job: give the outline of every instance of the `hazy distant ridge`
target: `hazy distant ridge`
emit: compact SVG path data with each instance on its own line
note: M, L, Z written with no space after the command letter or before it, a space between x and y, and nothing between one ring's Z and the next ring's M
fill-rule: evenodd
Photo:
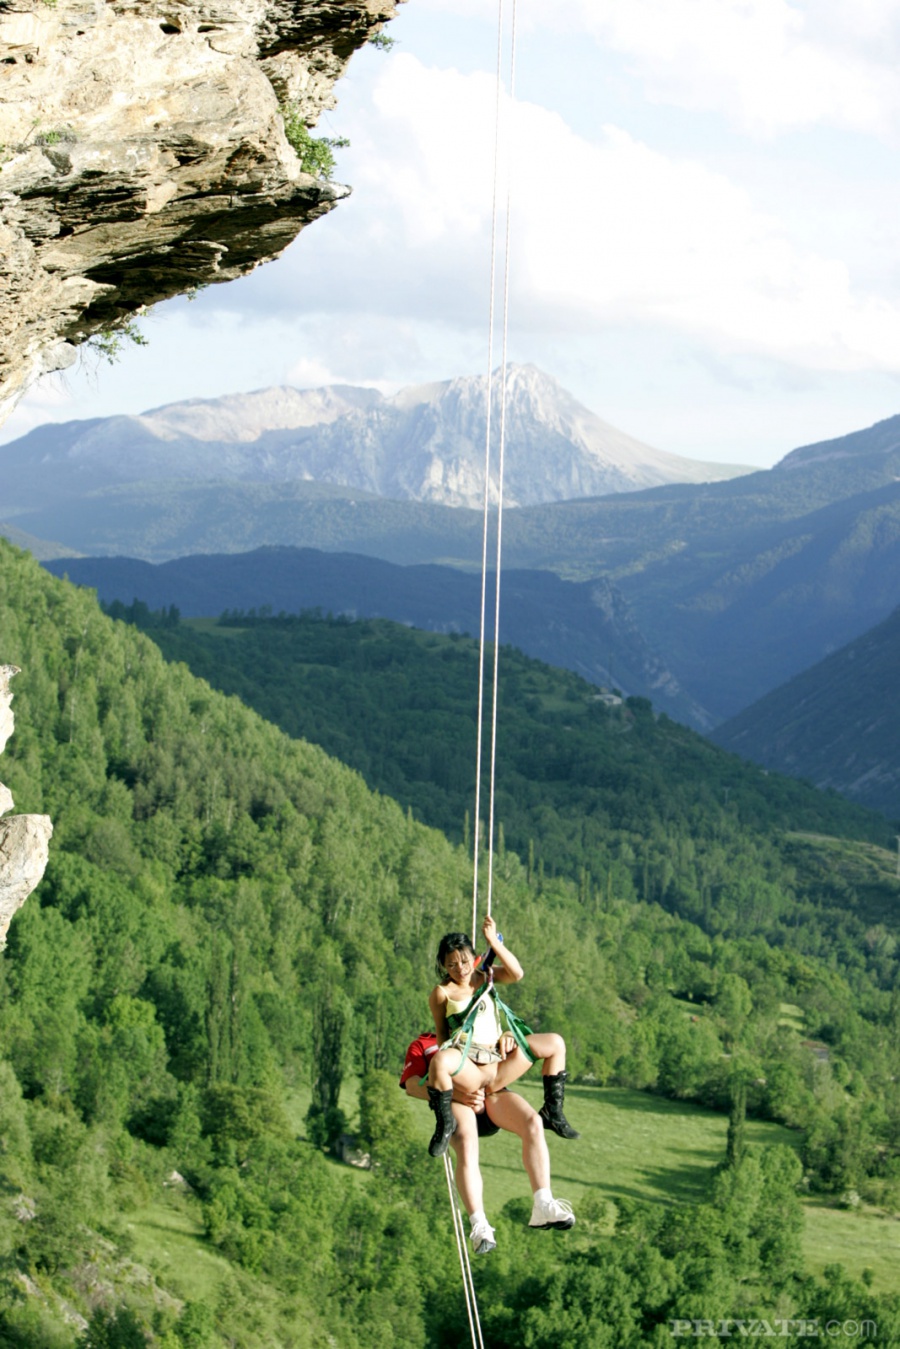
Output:
M477 574L434 565L400 567L371 557L275 546L241 554L187 556L158 565L127 557L67 559L45 564L50 571L96 590L103 602L143 600L152 610L176 606L184 616L216 616L227 610L269 607L275 612L295 613L314 608L351 617L385 617L423 630L478 633L481 580ZM684 690L639 631L621 594L608 581L568 582L549 572L511 569L503 574L501 640L536 658L572 670L599 686L617 686L625 693L648 697L678 718L702 728L712 725L709 716Z
M720 745L775 770L811 780L819 788L833 788L859 803L900 819L900 705L897 698L897 673L900 668L900 608L883 622L770 693L718 728L712 738Z
M0 450L7 500L18 510L122 483L172 481L316 482L353 488L385 498L474 507L482 505L487 396L487 377L462 377L444 382L407 388L388 399L374 390L341 385L311 390L274 388L208 400L192 400L151 410L137 417L125 416L42 427ZM721 480L748 471L738 467L700 463L656 450L607 424L534 366L510 367L507 386L505 502L512 507L630 491L651 486ZM493 403L495 430L499 420L500 390L497 384Z

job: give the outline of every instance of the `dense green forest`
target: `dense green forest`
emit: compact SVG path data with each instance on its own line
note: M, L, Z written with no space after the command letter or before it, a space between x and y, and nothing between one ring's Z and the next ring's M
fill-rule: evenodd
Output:
M884 621L775 690L714 731L714 740L769 768L792 772L816 783L832 786L857 802L900 820L900 717L897 712L896 682L900 659L900 607Z
M565 876L577 885L583 905L597 911L607 896L653 902L700 925L711 936L758 937L811 954L838 951L847 971L865 961L867 930L887 918L896 925L898 890L889 858L845 884L840 869L825 886L814 850L796 834L826 834L892 848L894 835L884 818L722 752L688 729L652 711L646 700L631 698L609 707L592 684L506 648L501 652L497 806L501 851L508 848L526 863L528 878L539 889L549 876ZM183 661L212 684L237 696L295 737L313 741L360 772L371 788L390 796L456 842L469 842L476 734L477 646L467 638L422 633L384 620L345 621L316 614L280 617L227 616L219 625L181 623L175 610L152 615L140 604L108 610L142 622L169 658ZM886 990L893 986L893 962L876 971L877 957L868 971Z
M164 657L148 636L103 615L92 597L48 576L28 557L0 544L0 627L4 658L23 667L15 685L17 728L1 766L20 811L48 811L56 826L47 878L15 919L0 967L0 1334L2 1346L269 1346L457 1345L467 1332L455 1273L447 1265L446 1196L434 1165L414 1142L395 1081L406 1040L421 1027L437 936L468 921L472 867L458 810L449 840L316 746L294 739ZM560 748L548 762L549 737L538 742L533 771L503 789L506 839L523 826L521 859L506 841L498 861L495 906L528 974L512 996L526 1020L567 1034L575 1077L648 1089L732 1110L731 1153L700 1208L618 1205L614 1235L586 1213L564 1248L533 1239L514 1200L503 1217L503 1245L477 1271L487 1344L539 1348L668 1345L673 1318L755 1316L872 1318L880 1344L900 1343L900 1303L832 1269L818 1282L800 1268L798 1186L900 1208L900 1013L891 889L874 864L884 826L838 802L765 778L635 705L609 711L581 699L577 680L568 694L526 689ZM131 1262L128 1213L162 1191L173 1169L191 1185L209 1246L228 1261L216 1290L199 1300ZM367 1178L327 1160L326 1149L343 1126L341 1079L360 1079L359 1133L377 1164ZM797 1128L799 1150L739 1146L743 1094L751 1109ZM440 705L427 702L419 752L438 761L460 729L448 711L447 740L438 739ZM810 839L781 840L785 830L839 835L840 865ZM313 1099L301 1137L290 1123L293 1098L302 1087ZM568 855L590 791L596 796L596 825ZM449 643L430 654L449 672L456 654L473 668L464 643ZM695 755L695 785L670 792L675 766ZM594 764L593 724L609 734L610 755ZM527 810L515 821L511 798L522 789Z

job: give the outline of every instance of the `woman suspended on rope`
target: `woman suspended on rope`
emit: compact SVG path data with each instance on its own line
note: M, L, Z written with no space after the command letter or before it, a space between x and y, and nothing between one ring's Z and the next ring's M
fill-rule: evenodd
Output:
M563 1115L566 1051L564 1039L555 1033L534 1034L498 999L493 984L518 982L524 975L520 962L499 940L494 919L488 914L481 928L492 953L503 964L488 973L478 967L471 940L463 933L446 934L439 946L437 964L442 979L429 998L439 1046L429 1065L428 1101L436 1117L436 1129L428 1148L431 1156L441 1156L458 1126L452 1105L454 1092L484 1093L485 1107L492 1121L521 1135L523 1142L523 1160L536 1200L529 1225L537 1227L569 1227L575 1222L570 1208L553 1199L550 1191L549 1160L543 1129L551 1129L565 1139L579 1137ZM507 1085L522 1075L538 1057L543 1060L544 1104L538 1116L520 1097L502 1094ZM508 1029L501 1025L501 1013Z
M454 1083L451 1106L455 1125L450 1144L456 1156L456 1187L470 1220L470 1238L475 1254L485 1254L496 1247L494 1230L487 1219L483 1205L483 1185L479 1158L480 1140L494 1135L502 1128L518 1135L522 1140L523 1160L535 1200L530 1226L563 1229L573 1227L575 1219L567 1202L553 1199L550 1184L550 1164L542 1120L532 1106L521 1097L505 1088L489 1096L481 1089L470 1091ZM409 1046L400 1084L410 1096L427 1100L428 1092L425 1081L429 1060L437 1050L436 1036L426 1032Z

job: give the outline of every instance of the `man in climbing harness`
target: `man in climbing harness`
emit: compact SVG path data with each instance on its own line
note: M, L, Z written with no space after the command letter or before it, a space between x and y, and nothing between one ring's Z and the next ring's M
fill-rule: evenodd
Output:
M518 982L523 976L522 965L499 939L494 919L488 914L481 927L491 952L503 962L496 971L478 968L472 943L464 933L448 933L440 943L436 965L442 978L429 999L440 1049L431 1058L427 1088L430 1107L436 1115L436 1129L428 1148L431 1156L442 1156L459 1124L460 1109L453 1106L454 1094L471 1093L477 1102L484 1092L484 1107L491 1121L520 1135L523 1143L523 1161L535 1196L530 1227L568 1229L576 1221L568 1204L554 1199L550 1189L550 1165L544 1130L549 1129L566 1139L579 1137L563 1115L565 1080L565 1042L558 1034L533 1034L498 997L493 984ZM538 1115L522 1098L504 1090L538 1058L543 1059L544 1105ZM475 1250L492 1249L493 1234L479 1205L470 1212ZM485 1246L475 1239L475 1228L487 1227L490 1244ZM502 1030L501 1013L509 1029Z

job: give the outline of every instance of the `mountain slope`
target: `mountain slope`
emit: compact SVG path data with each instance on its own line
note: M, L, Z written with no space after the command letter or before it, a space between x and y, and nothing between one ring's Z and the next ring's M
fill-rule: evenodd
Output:
M900 609L896 609L889 618L717 728L712 738L719 744L771 769L808 779L821 788L833 788L859 803L900 819L900 709L897 698L897 679L900 668Z
M736 482L695 489L681 487L509 512L504 524L504 559L509 570L546 569L572 581L604 576L624 595L640 635L690 698L717 720L727 718L885 617L900 601L900 485L894 482L828 503L829 486L815 467L801 474L756 473L740 492ZM433 560L471 568L480 556L481 522L477 512L332 494L311 484L299 495L272 489L188 487L174 494L163 488L92 498L82 504L82 537L91 537L96 551L126 551L135 533L145 556L160 560L192 542L213 553L242 550L262 541L305 540L322 549L362 553L403 563ZM40 517L43 536L63 537L64 520L50 512ZM534 652L556 664L571 663L562 651L543 647Z
M0 521L0 537L4 538L18 548L29 551L36 560L41 561L66 557L74 557L79 555L76 551L65 546L51 541L36 537L12 526Z
M20 664L16 730L3 769L22 809L48 809L57 829L44 885L15 918L0 973L0 1340L21 1349L76 1349L76 1344L196 1346L325 1345L380 1349L387 1337L408 1345L459 1344L467 1331L458 1286L446 1277L446 1196L399 1096L393 1071L421 1020L437 936L468 921L471 859L316 747L289 738L162 655L146 637L102 615L95 601L0 541L0 623L7 657ZM795 1126L814 1184L889 1205L896 1146L890 1091L900 1069L893 996L897 882L845 882L829 855L882 855L891 832L850 804L743 764L643 705L606 710L587 685L517 657L503 686L514 769L504 787L534 839L538 862L528 869L500 845L495 903L529 973L510 995L532 1023L567 1035L572 1073L727 1106L727 1047L738 1035L755 1072L751 1105ZM564 1248L581 1284L593 1269L614 1270L610 1295L582 1307L560 1304L534 1349L554 1349L566 1336L599 1343L627 1300L641 1315L629 1348L689 1305L704 1314L747 1305L774 1307L782 1293L807 1316L830 1314L835 1290L793 1278L800 1261L758 1255L773 1221L799 1220L796 1159L789 1152L751 1161L753 1215L745 1186L718 1191L717 1208L644 1213L624 1203L613 1240L586 1203ZM339 640L339 650L307 650L299 678L278 693L288 708L317 686L330 731L353 743L371 705L385 765L455 767L471 707L472 643L406 631L306 622ZM528 1233L527 1182L516 1166L520 1194L499 1225L503 1262L485 1269L488 1343L517 1349L523 1318L544 1316L563 1247ZM323 1159L321 1148L357 1107L339 1073L362 1073L359 1119L377 1164L367 1177ZM214 638L219 648L244 641L230 673L273 673L259 629ZM802 844L823 869L811 882L784 827L837 831L845 839ZM816 1059L777 1014L782 1002L820 1043ZM886 1324L890 1309L860 1287L849 1304ZM203 1240L201 1261L171 1234L173 1213ZM715 1160L702 1147L684 1154L693 1187ZM546 845L567 875L589 857L575 884L539 864ZM584 1117L586 1157L597 1117Z
M8 514L94 492L118 483L229 480L261 483L319 481L394 499L480 507L484 496L483 471L487 399L487 378L473 377L405 389L389 399L372 390L342 386L306 391L278 388L213 400L192 400L135 416L42 427L0 450ZM706 481L745 470L695 462L654 450L608 425L534 366L511 367L507 384L505 500L511 506L626 491L674 481ZM499 389L494 389L494 432L499 430Z
M481 579L477 574L439 566L401 567L363 556L269 547L246 554L196 555L155 566L130 558L73 559L47 563L49 571L96 590L103 602L140 600L155 610L174 606L186 616L217 616L227 609L262 609L292 613L315 608L348 616L386 617L429 631L478 633L480 624ZM640 633L620 593L605 580L570 583L549 572L507 570L502 579L501 640L538 659L573 670L592 682L649 698L676 718L702 728L712 724L707 714L683 690Z
M824 796L786 778L763 775L750 765L719 752L694 731L651 716L642 699L611 706L581 679L504 647L500 663L497 818L504 823L505 844L526 858L529 848L556 873L577 877L581 867L600 877L609 866L610 832L634 827L635 792L641 797L646 849L666 848L657 832L660 805L675 829L691 833L702 854L709 816L732 804L745 829L768 831L776 818L798 830L813 828L890 842L886 823L833 796ZM311 740L359 770L372 788L386 793L453 838L461 838L474 769L477 644L470 639L426 633L383 620L348 621L311 615L271 618L236 615L215 624L152 619L147 630L169 659L180 661L224 691L235 694L294 736ZM703 821L687 825L701 800Z
M788 521L747 530L743 538L707 539L687 544L675 557L650 561L641 573L618 578L643 632L652 633L655 644L689 691L716 716L728 717L879 621L900 601L900 483L893 483Z
M900 417L851 436L796 451L777 467L719 483L669 486L597 498L521 507L504 517L504 565L510 569L547 570L574 581L605 577L624 594L641 635L690 698L718 721L735 713L886 617L900 601ZM101 489L72 500L17 514L16 527L91 553L126 553L158 561L192 552L243 552L263 544L287 544L367 554L397 563L444 562L467 568L480 563L481 525L479 512L429 503L389 500L323 483L176 483L172 481ZM564 659L547 650L547 658L562 664Z

